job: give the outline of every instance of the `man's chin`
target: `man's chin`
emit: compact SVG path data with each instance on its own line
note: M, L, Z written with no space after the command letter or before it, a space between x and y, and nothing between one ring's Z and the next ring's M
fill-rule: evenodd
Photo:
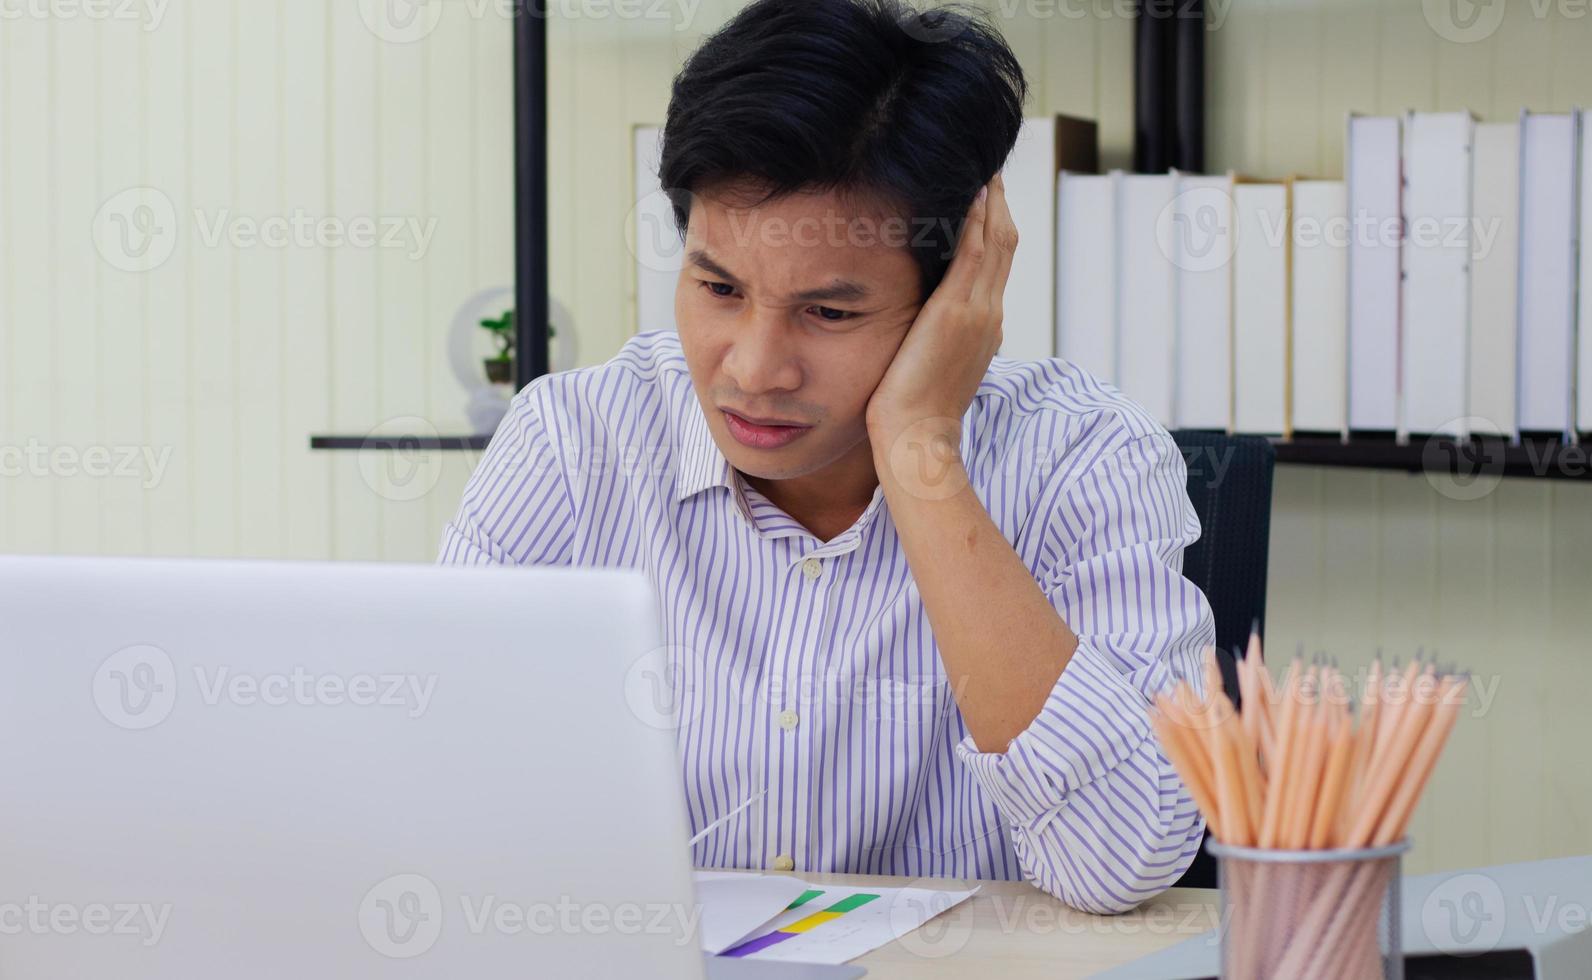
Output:
M736 444L731 451L725 451L725 455L733 467L746 476L761 480L780 481L798 478L816 472L820 467L785 450L760 452L747 449Z

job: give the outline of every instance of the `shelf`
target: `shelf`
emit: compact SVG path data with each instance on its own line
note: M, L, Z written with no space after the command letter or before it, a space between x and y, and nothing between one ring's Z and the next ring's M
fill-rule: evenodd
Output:
M1352 439L1346 442L1330 436L1272 439L1278 464L1329 466L1449 474L1461 480L1503 477L1527 477L1557 479L1592 479L1592 455L1585 444L1566 444L1549 437L1526 438L1516 445L1501 439L1457 440L1449 438L1412 437L1410 443L1402 445L1389 438Z
M1308 436L1287 440L1271 438L1278 464L1319 466L1449 474L1461 480L1501 477L1527 477L1557 479L1592 479L1592 452L1586 444L1567 444L1545 437L1523 440L1518 445L1495 439L1459 441L1447 438L1417 439L1402 445L1389 438L1359 438L1344 442L1332 436ZM345 435L314 435L310 439L311 450L403 450L483 451L491 437L484 434L436 436L389 435L373 436Z
M476 435L424 436L404 435L311 435L309 447L313 450L353 450L372 449L385 450L402 449L407 451L430 450L455 451L483 451L491 438L490 434Z

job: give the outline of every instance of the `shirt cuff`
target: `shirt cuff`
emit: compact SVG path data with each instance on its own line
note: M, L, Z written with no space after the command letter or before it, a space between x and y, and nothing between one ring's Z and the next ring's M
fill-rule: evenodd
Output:
M1115 769L1152 735L1148 714L1149 702L1133 683L1087 640L1082 639L1034 721L1008 744L1005 752L979 752L970 734L956 746L956 752L1011 822L1019 829L1039 833L1067 804L1069 794Z

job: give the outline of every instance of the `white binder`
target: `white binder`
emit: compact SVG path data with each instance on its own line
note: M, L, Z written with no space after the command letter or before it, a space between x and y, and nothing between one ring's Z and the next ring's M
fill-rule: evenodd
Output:
M1349 212L1355 223L1349 242L1348 269L1348 419L1351 430L1396 430L1398 426L1398 358L1399 354L1401 181L1400 176L1400 121L1398 117L1349 116L1345 168Z
M1578 245L1579 257L1578 368L1576 381L1578 428L1581 432L1592 433L1592 115L1584 110L1578 113L1581 136L1579 206L1580 217Z
M1517 436L1516 411L1517 282L1519 245L1519 123L1479 123L1474 138L1472 193L1473 228L1471 286L1471 320L1467 414L1471 432L1513 437Z
M1117 302L1119 339L1119 388L1169 428L1174 426L1174 380L1175 270L1169 237L1161 234L1174 201L1176 178L1173 174L1122 176L1118 185L1118 241L1119 293Z
M1119 172L1103 175L1064 172L1058 178L1057 314L1057 355L1075 363L1110 384L1117 380L1117 337L1116 188L1121 176Z
M1400 364L1401 434L1460 434L1467 408L1470 283L1472 155L1474 120L1469 112L1415 113L1406 116L1403 140L1405 236L1402 245L1404 272Z
M1294 431L1342 433L1346 427L1347 254L1349 233L1346 186L1342 181L1296 180L1293 184L1292 217L1292 421Z
M1232 310L1234 237L1233 176L1199 176L1178 174L1173 208L1161 236L1169 240L1175 268L1176 336L1175 421L1180 428L1228 430L1232 428Z
M1288 250L1288 185L1279 183L1239 183L1234 188L1237 245L1234 263L1234 427L1236 432L1290 435L1288 404L1289 361Z
M1518 321L1518 428L1567 435L1572 427L1572 381L1574 366L1575 273L1577 120L1573 114L1540 114L1527 111L1521 115L1521 183Z
M677 328L674 313L675 292L682 264L684 248L668 199L662 192L658 175L662 127L638 125L633 130L635 204L631 227L626 230L633 244L637 275L637 332Z
M1008 205L1019 234L1019 246L1014 254L1003 299L1003 341L1000 352L1003 356L1028 360L1054 356L1056 215L1057 172L1055 154L1055 117L1025 118L1013 149L1002 170Z

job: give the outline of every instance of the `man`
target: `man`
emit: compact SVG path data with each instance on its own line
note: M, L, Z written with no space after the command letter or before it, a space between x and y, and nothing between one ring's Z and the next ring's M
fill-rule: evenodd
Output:
M897 0L759 0L701 46L674 82L660 167L686 244L675 304L679 332L637 335L606 365L539 378L516 397L443 536L441 561L638 567L653 579L664 615L686 795L695 828L725 820L695 847L698 865L1028 879L1081 910L1123 912L1176 881L1198 848L1204 824L1147 725L1148 699L1178 676L1198 680L1198 654L1215 636L1206 598L1180 574L1183 548L1199 536L1175 443L1143 410L1079 368L1056 359L1024 364L993 357L1001 341L1002 296L1017 238L998 170L1015 141L1027 86L1015 58L993 29L955 13L920 14Z

